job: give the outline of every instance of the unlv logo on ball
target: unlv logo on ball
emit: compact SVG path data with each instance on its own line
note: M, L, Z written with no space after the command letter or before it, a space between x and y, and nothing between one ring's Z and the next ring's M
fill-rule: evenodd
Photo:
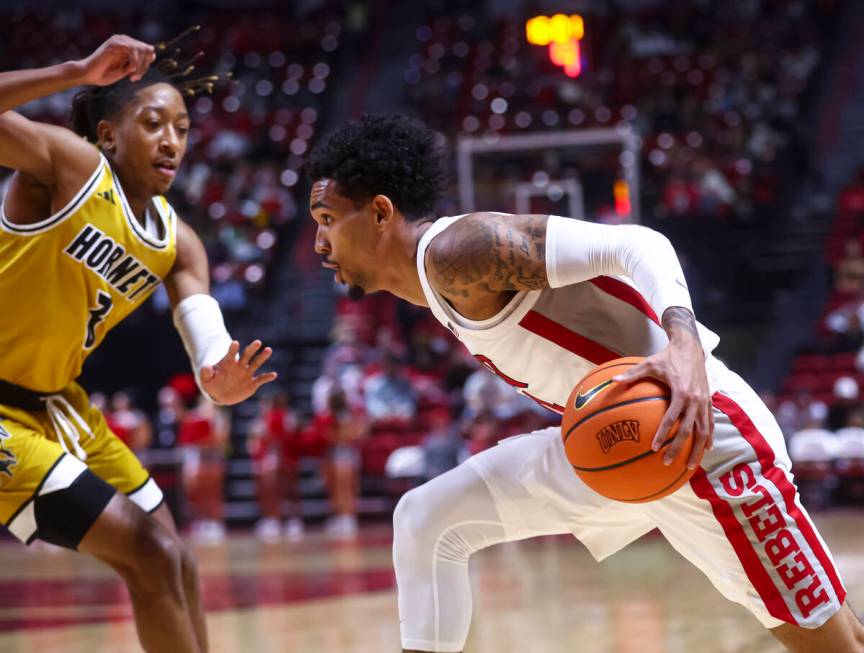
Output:
M628 441L639 442L639 422L636 420L626 420L617 422L608 425L598 432L596 436L604 454L609 452L613 446L623 441Z

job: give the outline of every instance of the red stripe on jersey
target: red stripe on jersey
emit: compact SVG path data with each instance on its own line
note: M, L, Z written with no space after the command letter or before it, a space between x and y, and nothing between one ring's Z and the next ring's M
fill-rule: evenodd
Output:
M520 326L597 365L619 358L621 354L617 353L590 339L575 332L539 313L534 311L529 311L519 323Z
M784 622L797 625L797 622L767 571L729 503L718 495L703 469L699 467L691 478L690 484L696 496L709 502L716 518L720 524L742 565L748 578L755 588L772 616Z
M604 276L600 276L588 280L594 285L603 291L629 304L634 307L659 326L661 324L654 310L641 294L636 289L624 282L612 277Z
M842 604L846 595L846 591L828 554L818 537L809 519L800 509L795 500L796 489L783 470L775 465L775 455L770 446L743 409L729 397L715 392L713 399L714 405L728 416L733 425L740 431L756 452L763 476L769 479L779 490L784 501L787 514L793 518L801 533L817 558L830 581L838 600Z

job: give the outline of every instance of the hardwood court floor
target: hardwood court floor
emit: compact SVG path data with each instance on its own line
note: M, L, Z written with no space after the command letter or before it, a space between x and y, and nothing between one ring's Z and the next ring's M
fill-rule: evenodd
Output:
M571 537L562 536L494 547L477 555L472 562L475 615L467 653L739 653L778 653L783 650L744 609L724 600L697 570L684 561L658 536L648 536L601 564L596 564L584 548ZM263 545L244 535L234 535L226 545L199 549L213 653L379 653L399 651L398 624L390 559L390 531L385 527L366 528L356 544L336 544L312 534L300 545ZM6 540L0 547L0 653L43 651L70 653L122 653L138 651L126 593L107 568L87 558L66 552L31 551ZM864 606L864 548L859 544L863 512L842 511L815 515L815 520L836 558L853 606Z

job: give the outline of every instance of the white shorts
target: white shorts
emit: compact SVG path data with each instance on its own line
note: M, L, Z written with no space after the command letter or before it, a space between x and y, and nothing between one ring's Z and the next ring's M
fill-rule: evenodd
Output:
M711 368L715 425L714 448L705 454L701 466L688 484L663 500L641 504L628 504L605 499L580 482L566 459L558 426L510 438L466 462L480 475L492 495L508 540L569 531L582 541L597 560L602 560L656 527L678 551L704 573L724 596L745 606L769 629L786 623L815 629L839 610L846 593L830 553L800 502L790 471L791 466L781 431L768 408L739 376L712 360Z

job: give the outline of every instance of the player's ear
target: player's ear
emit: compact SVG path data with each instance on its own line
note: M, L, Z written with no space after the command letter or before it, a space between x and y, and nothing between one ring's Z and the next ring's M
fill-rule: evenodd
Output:
M110 121L102 120L97 124L97 142L100 148L105 152L113 154L116 149L116 134L114 126Z
M384 195L376 195L372 201L372 206L375 216L376 223L380 226L384 226L390 222L394 214L394 206L390 199Z

